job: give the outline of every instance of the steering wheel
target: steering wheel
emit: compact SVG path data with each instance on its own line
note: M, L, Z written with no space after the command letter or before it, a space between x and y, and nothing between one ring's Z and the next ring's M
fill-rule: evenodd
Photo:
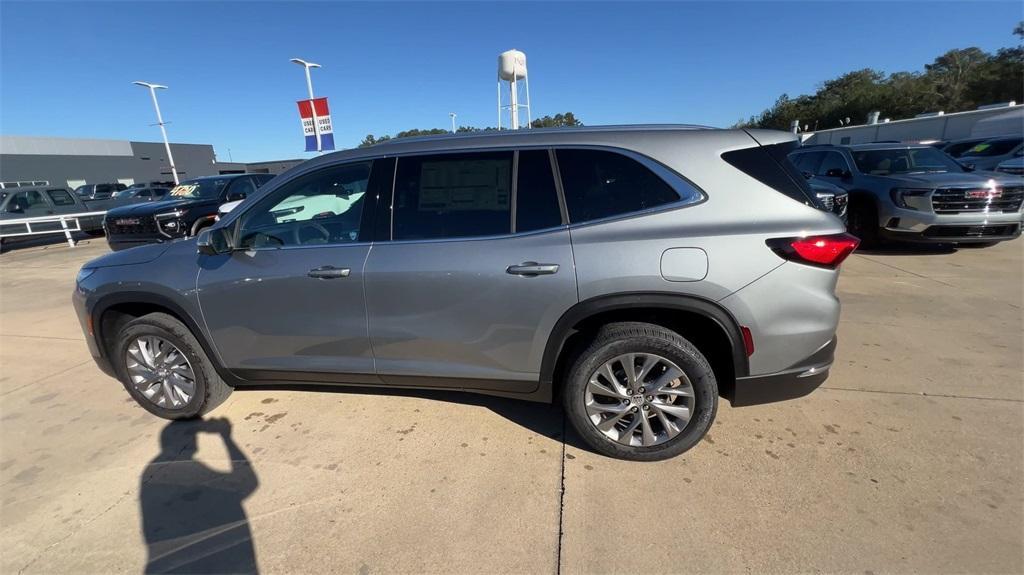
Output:
M302 245L314 243L329 243L330 239L330 232L322 225L313 221L305 221L293 229L295 245ZM314 238L314 241L304 241L302 232L307 229L311 229L321 236L321 238Z

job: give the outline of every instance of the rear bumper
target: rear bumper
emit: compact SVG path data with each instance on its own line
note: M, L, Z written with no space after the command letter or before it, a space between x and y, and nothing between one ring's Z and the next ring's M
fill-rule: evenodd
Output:
M830 368L833 362L837 341L835 337L813 354L792 367L777 373L737 378L731 399L731 406L738 407L756 405L781 401L802 397L809 394L819 387L828 377Z

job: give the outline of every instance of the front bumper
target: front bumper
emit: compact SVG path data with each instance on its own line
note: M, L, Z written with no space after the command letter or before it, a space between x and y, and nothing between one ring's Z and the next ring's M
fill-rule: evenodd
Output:
M749 406L788 400L806 396L819 387L828 377L830 368L834 360L834 355L838 339L835 337L809 357L790 368L777 373L737 378L730 402L733 407Z
M103 372L112 377L117 377L115 371L100 346L95 335L95 328L86 299L86 295L77 287L72 297L72 302L76 315L79 320L90 354L97 365Z
M1015 239L1021 235L1022 215L1020 211L1014 212L939 214L896 208L885 214L880 222L880 236L891 240L924 243L956 243L989 242Z

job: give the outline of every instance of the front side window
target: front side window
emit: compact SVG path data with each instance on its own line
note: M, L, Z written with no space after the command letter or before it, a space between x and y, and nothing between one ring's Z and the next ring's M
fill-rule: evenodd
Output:
M47 192L53 202L57 206L64 206L75 205L74 199L71 196L67 191L60 189L55 189L53 190L48 190Z
M416 240L498 235L511 233L512 152L485 152L408 157L399 159L395 182L392 235L394 240Z
M283 186L261 201L240 218L238 232L238 246L244 249L290 246L350 243L358 240L365 194L370 172L371 162L361 162L328 168L302 176Z
M636 160L618 153L608 151L579 149L563 149L556 152L570 222L576 223L636 212L676 202L681 199L679 193L653 172Z
M35 191L18 192L12 196L6 207L6 211L10 213L23 213L28 210L42 208L46 207L46 203L40 192Z
M811 175L816 174L823 154L822 152L809 152L792 154L788 157L792 163L801 173Z

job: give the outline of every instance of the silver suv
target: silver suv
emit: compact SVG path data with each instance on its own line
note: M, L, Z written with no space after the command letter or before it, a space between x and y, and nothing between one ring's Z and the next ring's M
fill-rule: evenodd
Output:
M560 397L571 424L594 450L616 457L649 461L674 456L694 446L711 427L720 394L737 406L798 397L820 385L832 364L840 306L834 294L839 263L858 245L837 217L822 210L802 176L785 158L797 143L788 133L663 126L539 130L412 139L321 156L280 175L198 237L115 252L85 264L78 276L74 300L93 358L149 412L170 419L194 417L214 409L235 387L271 383L454 389L545 402Z
M857 145L825 145L804 147L790 154L791 161L803 172L840 187L849 193L849 230L868 246L887 240L928 243L987 244L1019 237L1021 230L1021 206L1024 199L1024 179L1014 175L975 171L964 167L945 153L930 146L893 143L876 143Z

